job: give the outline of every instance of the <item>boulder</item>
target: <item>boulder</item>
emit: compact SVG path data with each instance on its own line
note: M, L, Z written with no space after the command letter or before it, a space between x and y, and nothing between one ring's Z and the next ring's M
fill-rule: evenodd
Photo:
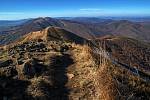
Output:
M10 60L1 61L0 63L0 67L6 67L12 64L13 64L13 60L9 59Z
M18 65L21 65L25 62L21 59L17 60Z
M30 78L34 78L32 77L37 76L41 74L45 68L45 66L39 63L37 62L39 61L37 61L33 59L29 61L24 64L23 70L23 74L28 77Z
M14 66L8 66L10 67L0 68L0 75L6 77L13 77L17 75L18 75L18 73Z
M60 52L65 52L70 49L69 48L67 45L66 45L64 45L60 47Z

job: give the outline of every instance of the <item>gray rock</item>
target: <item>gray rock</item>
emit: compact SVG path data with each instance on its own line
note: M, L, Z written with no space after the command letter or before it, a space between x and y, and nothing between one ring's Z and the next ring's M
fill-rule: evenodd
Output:
M9 59L10 60L1 61L0 63L0 67L6 67L12 64L13 64L13 60Z

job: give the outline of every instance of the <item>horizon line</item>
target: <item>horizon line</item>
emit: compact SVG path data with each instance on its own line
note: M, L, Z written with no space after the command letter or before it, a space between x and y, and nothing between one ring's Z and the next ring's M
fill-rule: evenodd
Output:
M55 17L51 16L47 16L35 17L21 18L16 18L12 19L14 18L10 19L12 18L8 19L0 19L2 21L6 21L4 20L8 21L10 20L11 21L15 20L13 21L18 20L23 20L30 19L43 18L49 17L50 18L150 18L150 15L144 15L142 16L57 16Z

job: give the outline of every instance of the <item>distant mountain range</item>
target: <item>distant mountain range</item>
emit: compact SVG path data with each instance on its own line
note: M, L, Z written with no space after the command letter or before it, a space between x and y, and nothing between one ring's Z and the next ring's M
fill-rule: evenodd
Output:
M55 19L49 18L38 18L36 19L29 20L24 23L20 25L12 26L7 29L0 32L1 34L0 40L0 44L5 44L6 42L6 44L16 40L23 36L24 35L31 32L38 31L39 31L46 28L46 27L53 26L62 26L58 23L60 22Z
M18 39L24 35L27 34L31 32L39 31L46 28L50 26L59 27L71 32L74 33L79 36L87 39L98 38L101 36L108 35L114 35L128 37L146 41L149 41L150 39L150 22L148 21L136 22L125 20L116 20L110 19L92 18L83 18L85 17L77 18L53 18L47 17L43 18L42 17L38 18L25 20L16 21L16 22L6 21L5 24L1 24L1 25L0 32L1 35L0 40L0 44L7 44L17 40ZM10 22L11 22L10 26L6 27L9 23ZM5 23L3 22L1 21L1 23Z
M21 20L0 20L0 27L4 26L2 27L7 26L14 26L22 24L28 21L28 20L32 20L30 19L23 19Z
M148 17L58 17L58 19L63 19L77 21L78 21L82 22L80 21L85 22L90 22L88 21L93 22L97 22L95 23L107 20L126 20L136 22L150 22L150 16Z

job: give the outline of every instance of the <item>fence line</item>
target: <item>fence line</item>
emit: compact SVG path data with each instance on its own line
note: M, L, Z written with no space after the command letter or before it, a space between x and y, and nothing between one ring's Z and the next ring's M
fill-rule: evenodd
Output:
M100 43L98 40L98 43L96 41L92 40L90 40L90 44L89 44L92 49L93 53L100 55L99 56L99 65L101 66L107 63L107 60L111 61L112 63L120 66L126 69L130 72L137 76L137 77L141 78L146 81L149 82L150 82L150 76L143 72L139 70L135 67L121 63L119 61L112 57L111 53L106 51L106 47L105 40L104 41L100 41ZM96 45L98 44L98 46Z

